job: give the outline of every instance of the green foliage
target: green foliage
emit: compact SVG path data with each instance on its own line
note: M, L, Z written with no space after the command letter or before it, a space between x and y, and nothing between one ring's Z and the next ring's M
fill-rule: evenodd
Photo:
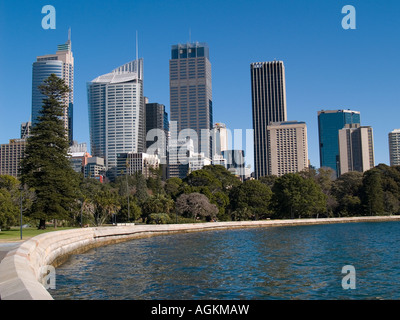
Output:
M374 168L374 169L369 170L364 173L362 191L361 189L361 194L364 210L365 215L380 215L384 213L385 206L384 203L384 198L383 183L381 173L378 169Z
M182 184L182 180L180 178L174 177L167 180L165 186L164 186L166 194L174 200L176 200L176 199L180 192Z
M142 212L142 217L143 221L146 221L151 214L154 213L164 213L168 214L172 212L174 209L174 201L161 194L159 194L152 196L148 197L145 201L143 201L141 206Z
M169 215L165 213L153 213L149 215L147 220L147 224L168 224L173 223L173 221Z
M4 188L0 188L0 229L7 229L7 230L12 226L16 225L18 220L19 212L19 208L15 203L12 198L12 196L10 192Z
M277 179L272 190L273 192L273 206L277 217L282 218L309 217L314 216L318 216L318 214L326 212L326 196L322 192L320 186L317 185L313 179L304 178L299 174L295 174L289 173Z
M247 180L238 186L234 187L230 193L230 202L232 213L232 220L264 219L271 217L270 205L270 201L272 194L270 187L268 185L257 180Z
M335 198L337 202L336 207L334 211L336 216L354 216L361 215L362 210L360 194L361 194L361 189L363 185L363 174L359 172L347 172L334 181L332 185L332 194Z
M40 227L44 229L46 220L55 219L62 219L66 220L71 219L72 213L77 196L76 191L77 176L71 167L68 157L68 149L69 145L67 135L64 128L64 124L61 118L63 115L63 108L62 99L69 90L63 80L52 74L44 82L39 88L42 94L44 94L43 104L37 124L33 126L31 136L27 141L27 146L25 152L25 156L21 162L21 175L22 183L35 190L36 198L29 211L29 215L34 218L40 219Z

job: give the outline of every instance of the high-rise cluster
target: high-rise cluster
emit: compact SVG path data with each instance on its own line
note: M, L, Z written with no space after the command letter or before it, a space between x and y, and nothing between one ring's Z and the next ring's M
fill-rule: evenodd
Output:
M152 102L144 95L143 58L138 58L94 79L87 84L90 141L91 151L87 153L86 144L78 144L73 138L74 62L70 33L67 42L57 47L56 53L38 56L32 67L32 120L21 124L21 136L0 146L0 174L18 175L19 161L23 157L27 139L31 133L31 127L37 123L44 97L38 87L52 74L64 79L71 91L63 98L63 120L67 139L70 143L71 165L87 177L95 177L101 180L106 176L110 179L140 171L147 177L154 171L149 168L162 168L162 178L176 177L183 178L189 173L210 164L222 165L242 179L248 179L250 174L245 162L244 151L231 147L232 134L225 124L213 122L212 78L209 45L199 42L172 45L169 62L170 122L164 103ZM285 67L282 60L250 63L251 96L254 146L254 178L272 175L281 176L285 174L299 172L310 167L308 156L307 127L305 122L288 120L286 93ZM350 171L364 172L374 166L373 129L369 126L361 126L360 112L348 109L318 111L318 123L320 166L330 168L339 176ZM390 165L400 165L400 128L389 133Z
M270 175L275 175L280 176L285 174L298 172L308 167L308 159L307 128L305 122L287 121L285 70L283 61L273 61L271 62L258 62L250 64L251 76L252 108L254 136L254 174L255 178Z

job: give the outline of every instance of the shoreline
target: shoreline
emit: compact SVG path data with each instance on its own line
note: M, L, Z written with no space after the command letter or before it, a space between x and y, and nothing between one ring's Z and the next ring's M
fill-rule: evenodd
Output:
M279 220L245 221L219 222L194 223L190 224L132 225L122 225L102 227L82 228L47 232L26 240L18 245L15 241L16 247L7 252L0 263L0 300L54 300L50 294L42 284L43 275L43 268L49 266L57 267L67 260L70 255L85 252L92 248L130 240L169 234L196 232L233 229L311 225L346 223L371 222L383 222L400 221L400 216L372 216L360 217L293 219ZM4 242L2 248L7 247Z

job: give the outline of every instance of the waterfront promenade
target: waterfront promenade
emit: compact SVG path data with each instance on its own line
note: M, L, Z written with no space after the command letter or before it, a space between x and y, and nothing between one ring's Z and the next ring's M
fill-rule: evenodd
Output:
M57 266L63 263L71 254L84 252L91 248L134 239L175 233L242 228L290 226L337 223L394 221L400 221L400 216L380 216L374 217L328 218L253 221L219 222L161 225L125 225L89 228L65 230L45 233L22 242L0 244L0 259L2 258L0 265L0 299L5 300L52 300L51 296L42 284L43 268L49 265Z

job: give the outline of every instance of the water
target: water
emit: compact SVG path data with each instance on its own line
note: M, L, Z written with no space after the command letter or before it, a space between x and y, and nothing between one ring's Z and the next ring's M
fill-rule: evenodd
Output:
M123 300L178 299L258 300L267 299L321 299L325 300L342 299L400 299L400 293L400 222L382 222L378 223L357 223L229 230L160 236L135 240L93 249L83 254L74 255L64 264L56 269L56 289L50 291L55 300L82 299L86 300L115 299ZM344 290L342 286L342 268L345 264L354 266L356 273L356 288Z

